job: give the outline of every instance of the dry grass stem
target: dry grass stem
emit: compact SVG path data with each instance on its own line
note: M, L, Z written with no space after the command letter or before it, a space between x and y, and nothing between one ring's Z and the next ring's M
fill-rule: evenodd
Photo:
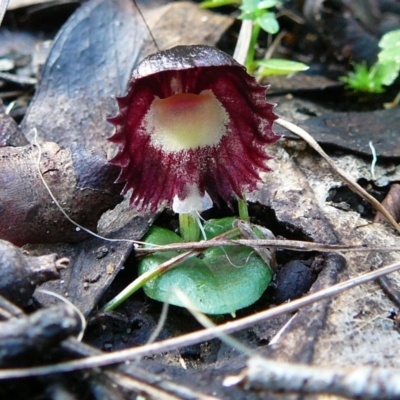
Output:
M320 243L300 241L290 240L260 239L236 239L232 240L220 239L217 240L213 239L199 242L177 243L160 246L155 245L151 248L136 248L136 253L141 255L150 254L155 252L177 250L204 250L211 247L222 246L236 246L259 247L264 247L279 248L297 251L315 251L327 253L328 252L368 252L372 251L393 252L400 251L400 246L377 246L355 245L335 245Z
M281 118L278 118L275 122L286 128L304 140L315 150L320 154L329 165L347 184L352 190L368 202L387 219L394 228L400 233L400 226L389 212L372 196L367 192L350 177L349 177L347 173L335 165L335 164L332 160L324 151L311 135L301 128L300 128L292 123Z

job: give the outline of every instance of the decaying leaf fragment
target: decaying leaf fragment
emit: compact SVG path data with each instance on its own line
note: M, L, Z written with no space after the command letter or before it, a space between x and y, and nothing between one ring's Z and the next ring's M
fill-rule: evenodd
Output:
M52 200L40 177L38 165L38 148L33 146L15 148L7 147L0 148L0 234L0 238L20 246L27 243L68 242L75 242L87 238L88 234L77 229L75 225L68 221L57 206ZM40 170L51 190L60 204L72 219L90 230L95 231L98 220L103 212L113 207L123 199L118 193L120 188L113 183L118 173L115 168L106 164L106 160L96 153L89 153L81 147L73 145L71 149L61 150L57 144L48 142L41 145L42 153L40 164Z
M397 222L400 218L400 203L399 199L400 195L400 184L393 184L390 189L388 194L382 202L385 207L395 219ZM380 212L375 215L374 222L386 223L386 220Z

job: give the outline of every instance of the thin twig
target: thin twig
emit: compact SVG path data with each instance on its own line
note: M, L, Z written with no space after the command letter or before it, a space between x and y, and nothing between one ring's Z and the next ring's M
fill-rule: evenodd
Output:
M23 316L24 312L18 307L8 300L2 296L0 294L0 317L4 317L2 318L9 320L7 319L19 318Z
M0 79L3 80L21 85L36 85L38 81L36 78L27 77L23 76L20 76L13 74L5 72L0 72Z
M265 54L264 59L268 60L269 59L271 58L274 52L278 46L281 42L284 37L287 33L286 31L281 31L275 38L271 45L268 48L268 49Z
M394 228L400 233L400 227L399 225L388 211L372 196L367 192L350 177L349 177L347 173L338 167L324 151L311 135L301 128L288 121L281 118L278 118L275 122L289 130L304 140L315 150L320 154L329 165L347 184L352 190L368 202L387 219Z
M277 317L284 314L292 312L316 302L339 294L349 289L376 279L381 276L392 273L400 269L400 263L395 263L356 277L293 301L258 313L241 319L229 322L211 329L203 330L198 331L177 337L134 348L92 357L81 360L76 360L52 365L30 368L0 369L0 379L10 379L69 372L77 370L92 368L115 364L125 362L143 356L149 356L160 353L169 351L210 340L222 333L230 333L247 328L263 321Z
M295 393L325 393L353 399L370 399L391 400L400 398L400 384L398 370L391 368L379 368L371 366L353 367L330 367L312 366L271 360L254 356L248 360L247 368L243 374L237 377L228 377L224 382L226 386L231 386L231 383L236 384L242 381L253 389Z
M368 252L373 251L392 252L396 252L400 251L400 246L378 246L356 245L342 245L319 243L291 240L259 239L233 239L229 240L225 239L212 239L206 241L182 243L176 243L160 246L155 245L151 248L137 248L135 253L144 255L156 252L187 250L204 250L211 247L222 246L235 246L258 247L263 247L278 248L299 251L309 252L313 251L324 252Z

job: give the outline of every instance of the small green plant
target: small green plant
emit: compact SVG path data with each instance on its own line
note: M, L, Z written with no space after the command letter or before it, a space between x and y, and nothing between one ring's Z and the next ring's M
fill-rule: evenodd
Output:
M341 81L345 82L348 88L361 92L377 93L381 93L385 91L385 86L390 86L398 77L400 69L400 30L398 30L389 32L383 36L379 43L379 47L382 49L378 55L378 61L369 68L365 63L354 64L354 71L350 72L347 76L342 77Z
M277 0L241 0L239 8L241 12L237 19L252 21L252 27L251 40L245 64L248 71L252 73L257 69L256 74L260 76L289 74L306 70L309 68L303 63L280 59L255 60L256 47L260 34L262 30L272 35L278 33L280 28L275 12L270 11L281 3ZM206 0L201 3L202 8L212 8L227 5L233 5L238 4L238 0Z

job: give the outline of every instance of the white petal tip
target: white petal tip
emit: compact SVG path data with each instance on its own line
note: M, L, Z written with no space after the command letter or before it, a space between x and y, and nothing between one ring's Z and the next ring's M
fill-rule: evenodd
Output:
M209 209L213 207L213 203L211 198L207 192L204 193L204 196L200 196L200 194L197 187L191 187L188 191L189 195L182 200L181 201L177 195L174 197L173 202L172 208L175 213L181 214L185 213L190 214L197 214Z

